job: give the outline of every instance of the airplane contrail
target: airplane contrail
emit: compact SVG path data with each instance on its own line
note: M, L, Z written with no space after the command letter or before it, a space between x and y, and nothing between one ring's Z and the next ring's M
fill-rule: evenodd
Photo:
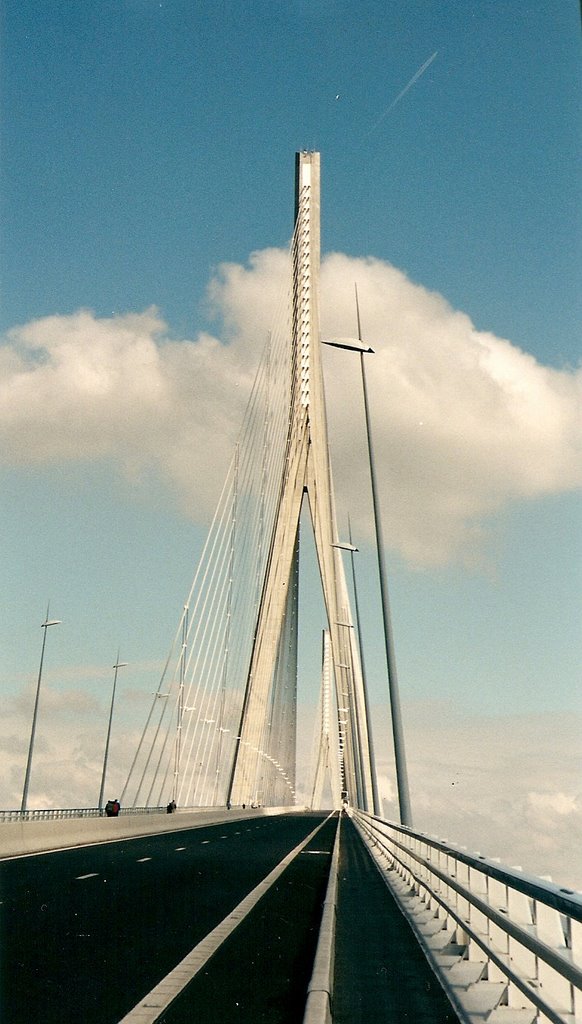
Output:
M437 57L439 51L435 51L422 65L415 73L410 80L382 114L375 124L371 127L368 134L376 129L388 114L414 85Z

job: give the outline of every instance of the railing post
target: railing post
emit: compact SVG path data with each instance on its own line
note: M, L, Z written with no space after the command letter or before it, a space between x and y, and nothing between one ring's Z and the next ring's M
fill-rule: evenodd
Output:
M568 922L569 928L568 943L571 957L573 961L578 967L582 968L582 922L570 918ZM582 988L573 987L573 1009L576 1019L582 1019Z
M533 910L532 903L526 895L512 888L508 888L508 915L511 921L530 931L533 931ZM537 978L537 967L535 955L524 947L522 943L510 936L508 940L509 960L522 975L533 979ZM516 1008L528 1006L528 1002L523 993L514 985L510 983L508 995L508 1005Z
M475 867L471 866L469 872L468 888L482 901L487 902L488 892L487 877ZM469 921L471 928L484 937L487 935L488 926L486 917L472 902L469 907ZM468 945L468 959L473 962L485 962L485 955L483 951L473 938L469 936Z
M539 901L535 901L534 906L535 922L537 937L543 942L562 953L566 952L566 939L559 913L555 910ZM572 991L569 982L538 957L538 968L537 977L540 987L544 989L559 1006L568 1012L572 1012Z

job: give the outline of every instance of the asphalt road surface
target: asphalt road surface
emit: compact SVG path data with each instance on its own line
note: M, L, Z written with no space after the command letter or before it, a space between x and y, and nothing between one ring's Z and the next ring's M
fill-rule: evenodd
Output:
M0 1021L12 1024L115 1024L247 895L326 815L317 813L241 820L184 831L0 861ZM311 910L306 910L306 935L315 935L325 888L321 877L288 886L288 878L282 885L303 901L309 893ZM310 873L323 856L299 855ZM257 920L264 933L273 933L273 924L267 916L261 921L262 909ZM303 976L309 969L298 953L298 966L292 968ZM282 988L274 997L275 1005L286 1004ZM232 972L233 962L227 953L225 976ZM288 942L279 928L279 945L283 948ZM223 1023L240 1017L215 1017ZM263 961L263 976L268 964L277 960ZM281 1016L253 1019L282 1020ZM290 972L279 963L282 973Z
M195 1021L207 1024L301 1024L304 1015L307 989L312 973L337 826L337 817L330 819L285 870L277 881L175 1001L159 1018L160 1024L190 1024Z

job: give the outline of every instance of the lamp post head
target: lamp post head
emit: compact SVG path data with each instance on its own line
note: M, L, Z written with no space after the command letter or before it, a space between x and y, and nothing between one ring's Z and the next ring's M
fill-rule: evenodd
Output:
M123 662L116 662L112 667L115 669L128 666L129 663Z
M360 340L348 338L341 338L337 339L323 340L323 344L334 347L358 352L362 354L374 354L374 349Z
M60 624L62 623L62 620L47 620L41 624L41 628L46 628L53 625Z

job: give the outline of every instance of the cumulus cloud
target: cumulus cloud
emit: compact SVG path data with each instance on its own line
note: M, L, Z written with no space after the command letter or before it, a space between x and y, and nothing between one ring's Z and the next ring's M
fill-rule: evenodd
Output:
M485 518L511 502L578 487L582 481L580 404L582 375L543 366L505 340L477 330L464 313L453 310L442 297L410 282L400 271L376 260L354 260L335 254L324 263L325 331L337 337L353 319L353 280L358 286L364 337L376 351L366 362L375 447L379 465L386 535L407 559L418 564L440 564L454 557L470 563L482 549ZM366 488L353 478L364 460L346 457L356 433L348 395L356 395L354 357L336 350L328 357L341 399L330 404L330 417L340 439L334 477L340 494L348 492L365 500Z
M581 486L580 440L581 374L543 366L507 341L477 330L464 313L453 310L444 298L417 285L387 263L332 254L322 264L322 333L324 337L355 335L354 282L358 285L364 333L377 354L366 358L385 531L391 545L411 562L421 565L479 561L485 544L487 517L509 503ZM224 264L209 284L209 302L218 322L217 338L202 332L192 340L175 340L157 310L99 319L87 310L68 316L50 316L10 330L0 351L0 440L5 462L15 466L74 460L107 460L135 484L153 472L165 481L183 511L195 518L208 519L218 495L266 337L285 291L288 269L286 253L271 249L253 255L247 265ZM357 531L370 521L358 358L345 352L326 350L325 373L335 481L340 515L350 512Z
M134 483L156 471L191 514L205 516L219 489L232 442L241 419L243 403L237 400L242 372L228 349L207 335L200 335L195 343L170 341L167 326L154 309L142 313L99 319L86 310L70 316L51 316L11 330L0 353L0 435L5 462L12 466L56 463L65 460L85 461L108 460Z

